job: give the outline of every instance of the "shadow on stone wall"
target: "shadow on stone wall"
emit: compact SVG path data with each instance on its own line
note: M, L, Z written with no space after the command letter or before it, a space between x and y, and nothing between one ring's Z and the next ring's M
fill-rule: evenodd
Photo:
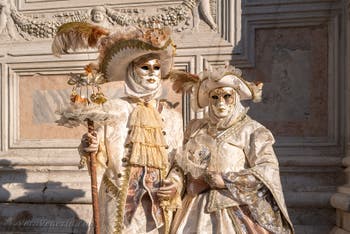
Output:
M78 189L73 189L56 181L44 180L45 176L35 177L35 171L17 168L8 160L0 160L0 233L68 233L86 233L88 225L85 221L81 219L78 215L72 208L80 205L65 205L73 202L72 201L77 198L85 197L85 191ZM40 171L40 174L50 173L50 170ZM30 182L32 181L44 181L42 182Z

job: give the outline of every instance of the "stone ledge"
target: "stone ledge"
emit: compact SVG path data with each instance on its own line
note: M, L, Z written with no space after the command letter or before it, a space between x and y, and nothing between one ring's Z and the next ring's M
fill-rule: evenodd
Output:
M25 203L51 203L60 204L71 203L86 204L91 203L90 184L90 178L87 171L71 170L32 170L18 169L6 170L0 169L0 203L14 202Z
M300 208L304 207L321 208L331 208L330 201L331 195L332 197L333 192L284 192L285 196L286 204L287 202L288 207L293 207Z
M330 226L317 225L317 227L314 225L294 225L295 231L298 234L329 234L329 231L333 228Z
M66 149L18 149L15 151L0 152L0 167L6 168L35 166L37 167L72 166L77 168L80 158L76 148L70 148ZM342 158L338 156L332 156L331 154L327 153L323 156L308 155L307 153L301 153L297 156L289 153L277 152L278 159L281 167L289 167L314 168L318 167L322 168L326 168L330 167L338 169L343 166Z

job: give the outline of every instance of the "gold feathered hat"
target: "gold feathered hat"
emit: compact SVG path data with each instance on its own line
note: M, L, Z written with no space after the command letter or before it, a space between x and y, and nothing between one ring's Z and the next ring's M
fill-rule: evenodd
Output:
M175 45L170 37L171 31L169 28L145 28L129 27L111 32L99 26L84 22L72 22L63 25L59 28L52 44L52 51L54 55L59 56L62 54L67 54L69 49L75 51L81 49L98 48L99 52L98 63L94 67L97 72L103 73L107 81L119 81L124 80L127 76L127 68L132 61L142 56L149 55L159 56L160 59L162 75L164 76L168 74L173 64L173 59L175 52Z

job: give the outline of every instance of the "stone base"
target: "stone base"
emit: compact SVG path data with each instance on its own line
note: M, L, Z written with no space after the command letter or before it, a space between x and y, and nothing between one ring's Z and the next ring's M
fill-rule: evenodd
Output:
M345 232L350 234L350 213L342 210L337 209L337 215L336 213L337 219L336 224L337 222L337 227L340 227L341 229L341 230L345 231Z
M350 234L350 195L347 193L349 189L349 186L343 186L338 188L338 191L347 192L345 193L337 193L333 195L331 199L331 203L333 207L337 208L336 215L336 227L334 227L331 233L334 234Z
M335 227L331 230L330 234L350 234L350 232L337 227Z

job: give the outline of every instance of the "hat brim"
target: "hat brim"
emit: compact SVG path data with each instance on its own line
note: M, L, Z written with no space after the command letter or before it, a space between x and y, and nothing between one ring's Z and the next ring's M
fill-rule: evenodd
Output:
M240 97L240 100L248 100L253 98L253 94L247 83L242 79L234 75L230 74L226 75L219 80L218 81L214 81L210 79L207 78L201 81L197 93L197 103L199 108L203 108L209 105L209 92L217 88L226 87L231 87L237 91Z
M174 49L172 45L172 41L170 39L165 43L163 47L158 48L151 45L145 42L136 39L134 40L117 41L107 52L100 64L100 68L102 72L105 76L108 82L113 81L120 81L124 80L127 76L127 70L130 63L139 57L144 56L148 54L152 54L159 55L160 59L161 71L163 77L167 75L171 69L173 65L173 59Z

